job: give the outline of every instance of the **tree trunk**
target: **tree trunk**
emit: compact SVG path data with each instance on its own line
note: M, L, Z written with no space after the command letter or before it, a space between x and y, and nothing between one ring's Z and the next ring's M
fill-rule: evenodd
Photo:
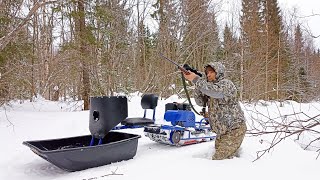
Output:
M79 0L78 2L79 20L79 24L80 46L80 50L82 69L82 86L83 84L82 91L82 98L84 101L84 110L89 110L89 103L90 85L89 76L87 59L86 56L88 53L86 39L86 34L85 15L84 0Z

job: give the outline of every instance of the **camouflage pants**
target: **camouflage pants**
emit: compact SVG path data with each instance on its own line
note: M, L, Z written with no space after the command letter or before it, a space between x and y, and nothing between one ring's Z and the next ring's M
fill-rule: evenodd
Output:
M215 153L212 157L213 160L220 160L230 158L232 158L236 153L239 148L240 147L245 135L246 131L246 125L244 121L240 126L239 128L231 130L225 134L221 135L217 135L215 142L215 148L216 152Z

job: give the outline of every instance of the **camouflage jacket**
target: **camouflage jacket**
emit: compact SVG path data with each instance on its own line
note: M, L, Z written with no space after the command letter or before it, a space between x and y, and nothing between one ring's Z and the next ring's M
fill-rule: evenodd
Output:
M203 106L204 102L207 101L209 118L210 125L212 130L218 135L224 134L229 131L233 129L238 128L245 120L243 112L238 101L237 94L237 90L234 84L229 80L224 78L225 68L221 63L217 62L213 62L208 64L207 66L211 66L216 72L216 80L213 82L208 82L205 75L201 77L198 76L192 81L195 86L195 101L199 106Z

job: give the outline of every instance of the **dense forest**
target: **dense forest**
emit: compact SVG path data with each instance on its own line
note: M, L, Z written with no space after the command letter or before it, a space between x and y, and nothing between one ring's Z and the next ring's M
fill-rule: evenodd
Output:
M40 95L51 100L71 98L75 100L84 100L84 109L89 109L89 96L113 95L120 92L126 94L138 91L143 93L152 92L164 97L181 93L182 89L181 76L177 68L159 57L159 52L181 64L187 64L199 70L203 70L203 66L209 61L222 61L227 68L227 76L238 86L240 101L273 100L294 100L300 102L306 102L319 99L320 75L320 51L314 42L314 38L300 21L294 11L283 11L276 0L242 0L239 9L227 14L234 20L221 23L217 21L223 1L203 0L180 1L176 0L99 0L0 0L0 104L16 99L31 99Z

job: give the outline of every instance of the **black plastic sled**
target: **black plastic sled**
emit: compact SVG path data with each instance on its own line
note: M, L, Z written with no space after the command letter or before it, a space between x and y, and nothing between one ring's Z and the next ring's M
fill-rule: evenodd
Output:
M126 96L104 96L102 97L91 97L91 101L89 117L89 128L91 135L73 137L57 139L30 141L23 142L23 144L29 147L35 153L44 159L62 169L69 171L77 171L121 161L131 159L134 157L137 151L138 139L142 136L120 132L109 131L115 126L125 119L128 115L127 100Z
M119 161L132 159L136 155L138 140L141 136L137 135L119 132L114 132L110 131L102 140L102 144L94 146L89 145L91 139L91 135L82 136L58 139L47 140L33 141L26 141L22 143L29 147L35 153L44 159L55 165L60 168L69 171L77 171L108 164Z

